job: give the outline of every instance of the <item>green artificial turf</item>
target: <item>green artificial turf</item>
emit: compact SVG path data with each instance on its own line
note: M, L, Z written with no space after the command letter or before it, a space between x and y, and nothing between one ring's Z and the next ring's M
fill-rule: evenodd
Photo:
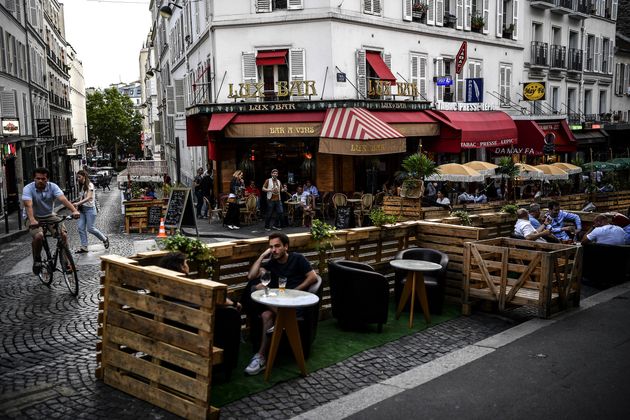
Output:
M402 312L400 319L395 320L395 305L390 301L388 322L384 324L382 332L378 334L376 324L368 326L361 332L344 330L340 329L335 319L326 320L319 323L316 338L312 346L310 358L306 362L307 372L311 373L344 360L353 355L371 348L377 347L405 336L428 328L419 307L415 309L413 329L408 327L409 311ZM264 382L264 371L255 376L246 376L243 371L253 354L251 343L241 343L239 354L239 363L228 382L223 381L217 382L213 381L212 388L212 406L220 407L234 401L269 388L278 383L300 377L300 372L291 352L284 353L280 352L277 356L268 382ZM431 323L429 327L454 318L460 315L460 307L445 305L442 315L431 314Z

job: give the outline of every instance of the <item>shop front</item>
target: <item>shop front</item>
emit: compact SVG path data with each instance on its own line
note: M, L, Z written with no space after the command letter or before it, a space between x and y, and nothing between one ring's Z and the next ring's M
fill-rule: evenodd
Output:
M374 192L400 168L400 163L406 154L416 152L421 137L433 137L439 135L439 123L423 112L430 105L425 102L398 102L371 100L347 100L343 101L319 101L218 104L199 107L198 113L187 115L188 146L207 145L209 159L216 163L215 189L220 192L227 192L233 171L244 170L246 183L253 179L260 187L273 168L279 169L281 181L287 182L290 192L310 178L321 191L348 192L357 191Z

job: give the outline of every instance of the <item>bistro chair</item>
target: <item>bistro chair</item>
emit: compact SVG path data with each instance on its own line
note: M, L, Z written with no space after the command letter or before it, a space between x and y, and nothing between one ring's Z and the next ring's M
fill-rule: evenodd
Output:
M335 193L332 198L332 200L333 206L335 210L339 207L343 206L347 206L347 197L345 194L341 193Z
M245 224L251 224L256 216L257 208L257 202L256 197L253 193L246 198L245 207L240 209L241 218Z
M373 203L374 196L370 193L366 193L361 196L361 200L360 207L354 211L358 226L361 228L364 217L370 214Z
M378 332L382 332L382 324L386 323L388 318L389 292L389 284L387 278L373 269L369 264L347 260L335 260L329 262L329 278L332 314L342 327L358 327L368 324L378 324Z
M306 208L302 208L302 226L306 227L311 225L315 214L316 214L316 200L314 195L308 195L306 202L307 206L311 206L311 210L306 210Z
M379 208L379 209L383 207L383 205L385 193L384 191L380 191L382 192L378 192L374 197L373 204L373 208Z
M426 289L430 312L436 314L442 313L446 282L446 274L449 258L447 254L437 250L425 248L411 248L397 253L394 259L408 259L432 262L442 265L441 270L424 273L424 280ZM395 280L394 287L395 301L398 302L407 279L408 272L404 270L395 270Z

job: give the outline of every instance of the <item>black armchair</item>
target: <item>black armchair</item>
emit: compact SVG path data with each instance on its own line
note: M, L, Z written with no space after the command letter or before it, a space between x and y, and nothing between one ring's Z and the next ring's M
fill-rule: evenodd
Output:
M215 317L214 344L217 347L223 349L223 363L217 366L212 370L222 372L226 381L230 379L232 371L238 364L238 359L241 336L241 314L235 307L228 307L218 306L216 310Z
M395 259L409 259L433 262L441 265L442 269L437 271L424 273L424 281L428 299L430 312L436 314L441 314L442 312L445 291L447 266L449 261L448 255L440 251L424 248L412 248L398 252ZM395 297L395 302L399 302L402 291L407 278L408 272L404 270L395 270L395 283L394 287Z
M332 314L343 327L353 327L365 324L378 323L378 331L382 332L382 324L387 322L388 316L389 294L389 287L387 279L367 264L345 260L339 260L329 262L329 274Z

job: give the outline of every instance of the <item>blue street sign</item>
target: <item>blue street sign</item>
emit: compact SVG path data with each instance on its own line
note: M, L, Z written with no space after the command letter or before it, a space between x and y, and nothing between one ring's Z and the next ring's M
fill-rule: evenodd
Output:
M450 76L443 76L441 77L437 77L437 78L436 82L437 86L451 86L453 83L452 77Z
M483 78L469 78L465 80L466 89L465 87L465 102L470 103L476 103L483 102Z

